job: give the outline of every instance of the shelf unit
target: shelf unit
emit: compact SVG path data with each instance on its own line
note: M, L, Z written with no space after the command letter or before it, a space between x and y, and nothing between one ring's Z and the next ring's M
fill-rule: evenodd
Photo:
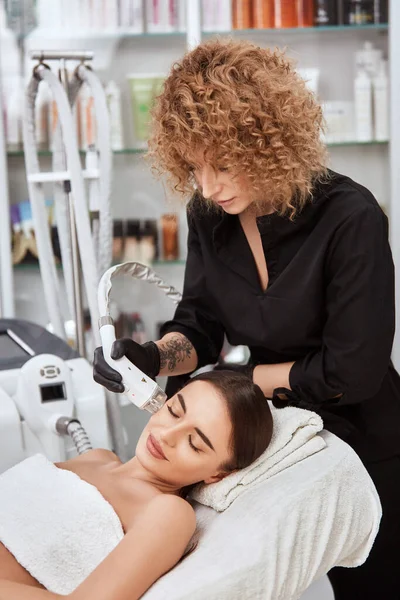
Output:
M204 36L244 34L248 36L256 33L281 34L295 34L323 32L344 32L365 30L369 31L376 30L384 31L388 29L388 24L383 23L381 24L351 25L340 25L285 28L256 28L242 29L220 30L211 31L207 30L202 30L200 35ZM72 30L66 29L61 32L45 29L39 30L34 35L42 35L60 38L64 37L73 38L84 38L90 40L96 38L108 39L133 38L139 38L181 37L183 40L188 33L181 31L151 32L133 32L128 29L121 28L113 30L76 29Z
M153 268L157 267L180 266L185 265L185 260L178 259L180 260L157 260L153 261L151 267ZM16 271L25 272L23 271L30 272L35 272L39 270L39 263L20 263L12 266ZM57 265L57 269L62 270L62 264Z
M350 82L350 73L353 51L368 39L386 48L388 38L394 33L391 25L339 26L274 29L238 29L225 32L200 31L200 23L194 32L145 33L139 34L126 30L103 31L83 30L46 32L57 45L67 38L76 43L77 48L96 49L109 44L112 49L113 62L111 67L104 71L104 79L113 78L121 88L122 93L124 132L126 148L115 151L113 204L115 218L149 218L140 211L149 199L163 206L163 189L157 187L147 171L142 158L146 149L135 147L135 138L129 139L132 132L132 118L126 72L162 71L184 52L188 43L193 45L195 39L208 39L214 35L223 37L230 36L236 39L247 38L260 45L287 47L304 63L299 66L319 66L321 75L321 83L326 85L321 96L330 100L349 99L352 89ZM387 164L392 153L392 143L372 141L366 143L351 140L326 143L335 169L346 173L370 187L375 194L382 188L382 202L389 204L389 176ZM19 149L10 149L7 154L11 180L10 189L15 202L25 199L22 183L24 168L23 151ZM168 280L182 290L182 284L184 260L153 262L154 269L168 269ZM26 286L36 278L39 282L37 265L17 265L14 270L19 288ZM154 300L140 292L145 314L149 321L154 317L148 305ZM45 160L50 160L51 152L43 149L39 154ZM190 11L197 4L197 0L190 1ZM331 91L333 85L347 89Z
M378 145L385 146L390 142L386 141L380 141L374 140L366 142L351 140L353 141L331 142L327 142L326 146L329 148L331 147L354 146L373 146ZM137 148L126 148L119 150L114 150L113 153L115 155L143 154L147 151L145 149ZM23 150L7 150L7 157L24 157L24 153ZM38 152L39 156L50 156L52 155L51 151L47 150L43 150ZM81 152L83 154L86 152L82 149Z

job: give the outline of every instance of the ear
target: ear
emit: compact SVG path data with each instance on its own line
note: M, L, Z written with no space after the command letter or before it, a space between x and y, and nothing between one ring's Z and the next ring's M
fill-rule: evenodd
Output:
M219 473L218 473L215 475L208 478L204 480L204 484L210 484L219 482L227 476L235 472L236 471L232 471L226 472L227 471L223 471Z

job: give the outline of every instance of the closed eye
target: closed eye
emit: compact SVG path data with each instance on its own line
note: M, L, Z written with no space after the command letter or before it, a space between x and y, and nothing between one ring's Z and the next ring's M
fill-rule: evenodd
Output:
M193 445L192 441L192 437L193 436L189 435L189 444L190 446L194 451L198 453L202 451L201 450Z
M178 417L180 416L175 413L174 412L171 408L171 407L167 405L167 408L171 415L175 418L180 418Z
M190 447L197 453L202 452L202 450L198 448L193 444L191 435L189 435L188 439ZM180 418L180 416L175 413L169 405L166 405L169 412L173 417L174 418Z

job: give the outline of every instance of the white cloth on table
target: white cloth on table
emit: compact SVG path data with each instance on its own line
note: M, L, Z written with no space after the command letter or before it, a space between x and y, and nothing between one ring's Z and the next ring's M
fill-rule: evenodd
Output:
M157 582L143 596L143 600L297 600L310 585L335 566L355 567L363 563L368 556L378 530L381 516L381 505L373 482L357 455L347 444L329 432L323 431L320 435L326 444L325 448L256 485L248 487L226 511L219 513L208 507L195 503L199 533L199 541L197 549Z
M366 560L379 527L381 508L378 496L372 481L357 455L349 446L332 434L323 431L320 435L325 447L275 474L246 488L224 512L219 513L208 507L194 502L198 523L198 547L157 582L142 596L145 600L297 600L309 585L335 566L356 567ZM123 538L123 530L114 510L95 488L72 473L58 469L43 456L34 456L0 475L0 539L34 577L50 590L62 594L71 593Z

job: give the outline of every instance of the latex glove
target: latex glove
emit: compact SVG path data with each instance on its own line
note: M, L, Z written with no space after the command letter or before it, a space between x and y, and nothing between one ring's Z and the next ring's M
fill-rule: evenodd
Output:
M123 338L115 341L112 347L111 356L115 361L124 356L150 378L153 379L159 374L160 368L160 355L157 345L153 342L147 342L141 345L129 338ZM111 392L122 393L124 388L121 382L123 377L118 372L108 365L104 358L102 347L97 347L94 352L93 373L94 380L105 387Z

